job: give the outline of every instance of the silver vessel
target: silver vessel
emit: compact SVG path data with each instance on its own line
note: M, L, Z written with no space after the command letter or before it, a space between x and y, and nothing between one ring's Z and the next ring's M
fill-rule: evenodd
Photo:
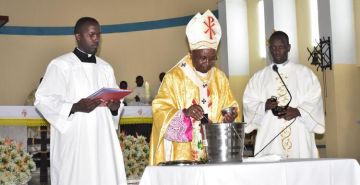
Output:
M204 142L206 149L208 161L210 163L233 162L242 162L243 153L244 145L244 127L245 123L234 122L236 123L220 123L202 124L204 132L204 136L206 139Z

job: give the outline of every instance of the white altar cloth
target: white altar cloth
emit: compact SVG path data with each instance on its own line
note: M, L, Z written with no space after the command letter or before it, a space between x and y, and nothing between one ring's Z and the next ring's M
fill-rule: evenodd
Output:
M43 118L41 114L36 110L34 106L0 106L0 118L3 119L39 119Z
M41 114L36 109L34 106L0 106L0 125L6 125L11 126L9 125L16 126L14 125L33 126L46 125L46 122ZM152 123L152 111L151 106L125 106L121 114L121 118L120 123L135 123L139 122L144 123L144 122L148 123Z
M27 130L27 126L36 126L47 125L47 123L43 117L40 112L38 112L34 106L0 106L0 138L10 138L18 142L21 142L26 149L27 145L27 138L32 136L28 136ZM120 124L125 124L148 123L152 123L152 111L151 106L125 106L121 114Z
M0 119L43 119L42 115L38 112L34 106L0 106ZM122 113L120 114L124 117L152 117L152 113L151 106L125 106Z
M252 162L220 164L211 164L187 166L149 166L145 169L139 185L237 185L235 184L244 185L360 185L360 167L358 162L353 159L305 159L301 160L286 160L278 162L262 162L256 163Z

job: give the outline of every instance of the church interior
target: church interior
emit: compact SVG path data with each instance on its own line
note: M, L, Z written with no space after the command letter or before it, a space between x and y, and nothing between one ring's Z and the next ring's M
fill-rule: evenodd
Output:
M348 158L360 161L360 78L360 1L356 0L201 0L194 1L184 0L166 1L162 0L132 1L109 0L105 2L101 1L62 1L58 0L46 1L33 0L25 1L16 1L0 0L0 121L0 138L20 139L29 145L35 140L29 137L27 127L34 127L37 142L41 145L42 157L48 157L48 131L45 120L34 121L29 118L25 124L21 121L24 117L38 114L32 109L24 108L29 93L36 89L50 61L57 56L74 50L76 44L73 33L73 26L78 18L88 16L96 18L101 26L101 40L97 55L109 62L113 68L117 82L126 81L130 90L136 86L135 78L140 75L144 77L149 93L149 98L154 98L160 85L159 74L170 70L189 50L185 33L186 23L198 12L203 12L209 9L217 16L222 27L222 37L215 66L224 71L229 80L231 89L238 103L242 106L245 87L253 74L269 64L268 38L275 30L282 30L289 34L291 46L289 57L293 61L307 66L315 73L321 84L325 115L325 134L316 135L316 142L321 158ZM135 134L141 132L148 137L151 133L151 104L139 106L128 106L129 118L124 118L119 127ZM329 40L327 55L330 59L317 58L314 53L324 42ZM48 177L37 174L28 184L50 184ZM246 142L251 150L253 135L249 135ZM48 175L47 158L41 170ZM18 129L23 135L19 136L14 129ZM14 115L19 117L14 119L8 115ZM39 161L35 167L40 168ZM41 136L45 143L41 143ZM137 115L137 119L132 116Z

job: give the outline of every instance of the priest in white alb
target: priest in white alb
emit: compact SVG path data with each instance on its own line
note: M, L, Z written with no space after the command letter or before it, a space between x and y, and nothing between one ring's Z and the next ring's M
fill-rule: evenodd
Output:
M65 54L52 60L48 66L43 80L36 93L36 98L35 105L49 123L51 127L50 146L50 163L51 185L127 185L122 153L116 132L116 128L119 121L120 101L111 100L105 103L101 100L86 98L93 93L103 87L118 88L112 67L106 62L95 55L99 45L100 35L100 26L96 19L88 17L83 17L77 21L74 31L78 46L73 52Z
M246 123L244 132L249 133L256 129L257 131L255 142L255 157L274 155L284 158L315 158L319 157L315 139L315 134L322 134L325 130L325 125L323 103L320 84L316 76L309 68L288 59L288 53L291 47L287 34L281 31L276 31L271 36L269 40L269 50L271 54L273 63L253 75L246 87L243 98L244 118Z

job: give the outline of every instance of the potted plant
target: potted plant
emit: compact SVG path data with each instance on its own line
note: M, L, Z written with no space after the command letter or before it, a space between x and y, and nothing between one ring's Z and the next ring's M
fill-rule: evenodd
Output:
M134 136L130 135L126 135L125 133L120 133L119 135L120 143L123 154L125 169L127 177L129 182L135 180L135 181L140 179L144 170L148 164L149 156L149 145L147 141L146 142L146 137L139 135Z
M23 184L27 183L31 178L31 172L35 170L36 166L33 160L31 155L24 150L21 144L18 144L10 139L6 138L7 139L0 139L0 185L12 185L17 184L15 185Z

